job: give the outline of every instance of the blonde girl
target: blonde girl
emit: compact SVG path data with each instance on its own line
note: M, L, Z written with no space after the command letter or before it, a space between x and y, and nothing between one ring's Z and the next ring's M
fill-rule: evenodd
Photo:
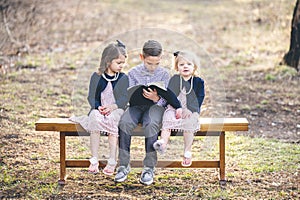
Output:
M172 131L182 131L184 138L184 148L182 166L187 167L192 164L192 146L194 135L200 128L199 120L200 110L205 95L204 88L204 80L194 74L199 66L199 62L195 54L191 52L183 51L179 51L174 53L175 65L175 70L179 73L170 78L168 88L174 92L178 99L181 103L182 108L175 109L169 105L164 113L163 118L163 122L161 134L161 138L154 143L154 148L160 153L164 153L166 150L170 135Z

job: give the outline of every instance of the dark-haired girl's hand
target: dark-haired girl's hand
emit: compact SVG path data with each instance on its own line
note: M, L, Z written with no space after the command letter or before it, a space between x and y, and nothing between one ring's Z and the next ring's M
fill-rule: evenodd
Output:
M109 114L114 110L118 108L116 104L110 104L112 105L100 106L99 105L99 109L98 109L101 114L105 116L111 115Z

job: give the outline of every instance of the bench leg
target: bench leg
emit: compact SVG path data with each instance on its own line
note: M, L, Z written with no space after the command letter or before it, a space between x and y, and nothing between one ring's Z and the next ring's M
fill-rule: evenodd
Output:
M225 132L221 132L219 140L219 145L220 161L220 183L223 184L221 183L226 183L225 176Z
M66 147L65 134L64 132L60 132L60 179L58 180L58 184L63 185L65 184L66 176Z

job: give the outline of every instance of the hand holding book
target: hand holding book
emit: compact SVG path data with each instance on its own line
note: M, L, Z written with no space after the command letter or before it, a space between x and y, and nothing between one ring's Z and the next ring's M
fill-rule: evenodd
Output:
M154 89L156 88L152 89L149 87L145 89L143 89L143 96L147 99L154 101L152 102L156 102L158 101L160 97L159 97L156 89Z

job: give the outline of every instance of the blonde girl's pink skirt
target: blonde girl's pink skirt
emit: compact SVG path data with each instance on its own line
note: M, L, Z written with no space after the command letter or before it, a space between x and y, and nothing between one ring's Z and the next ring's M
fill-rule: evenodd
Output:
M180 118L181 119L176 119L175 114L175 109L171 106L169 105L166 110L164 114L162 124L163 122L162 129L162 130L179 131L183 131L193 133L197 132L200 128L199 119L199 115L197 112L191 113L193 114L189 117L184 119Z

